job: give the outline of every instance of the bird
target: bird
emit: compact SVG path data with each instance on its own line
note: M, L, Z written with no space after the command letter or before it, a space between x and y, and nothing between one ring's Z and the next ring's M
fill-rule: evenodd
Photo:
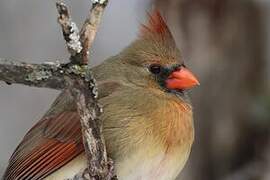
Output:
M158 10L148 13L148 21L140 26L138 37L118 54L109 58L92 69L93 76L96 78L99 95L98 100L104 111L100 117L103 123L103 130L108 156L114 160L116 174L119 180L174 180L182 170L189 157L194 139L194 131L192 106L188 95L189 90L199 85L198 79L185 64L181 53L177 46L169 28ZM2 180L58 180L71 178L76 174L83 171L87 166L87 162L82 140L80 121L75 102L68 90L63 90L39 122L29 130L10 158L8 166Z

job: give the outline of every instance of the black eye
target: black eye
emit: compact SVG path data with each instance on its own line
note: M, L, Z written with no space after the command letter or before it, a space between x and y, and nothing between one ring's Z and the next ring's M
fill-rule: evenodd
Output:
M161 71L161 66L158 64L152 64L151 66L150 64L149 71L154 74L159 74Z

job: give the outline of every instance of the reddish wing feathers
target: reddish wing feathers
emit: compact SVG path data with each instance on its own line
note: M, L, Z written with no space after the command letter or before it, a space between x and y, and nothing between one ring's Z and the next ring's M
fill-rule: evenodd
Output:
M78 155L83 151L83 146L81 138L81 132L79 118L76 112L69 111L71 112L64 112L55 116L50 118L46 118L42 120L27 133L23 140L15 151L12 156L8 167L4 176L4 180L22 179L27 180L33 180L42 178L59 168L71 160Z
M16 149L11 158L3 180L15 180L13 179L22 180L33 180L42 179L64 165L84 151L81 134L80 120L75 108L73 100L67 92L62 92L58 98L55 101L46 117L41 120L27 133L22 141ZM107 96L114 92L119 86L119 84L115 82L99 81L99 86L100 90L99 99Z

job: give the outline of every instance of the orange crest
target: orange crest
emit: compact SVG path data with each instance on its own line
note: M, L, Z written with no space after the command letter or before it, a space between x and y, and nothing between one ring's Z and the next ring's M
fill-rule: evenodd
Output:
M142 24L141 26L140 35L143 37L149 37L147 36L154 37L158 37L164 40L173 40L172 34L171 33L167 25L158 10L154 10L152 13L148 13L148 23L146 24Z

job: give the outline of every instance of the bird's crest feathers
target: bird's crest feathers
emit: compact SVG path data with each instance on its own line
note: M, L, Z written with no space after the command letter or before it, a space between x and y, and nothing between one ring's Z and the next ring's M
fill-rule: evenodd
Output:
M162 40L173 40L172 34L171 33L166 23L158 10L155 10L150 13L148 13L148 22L147 24L143 24L141 25L140 36L143 38L147 38L151 37L158 38Z

